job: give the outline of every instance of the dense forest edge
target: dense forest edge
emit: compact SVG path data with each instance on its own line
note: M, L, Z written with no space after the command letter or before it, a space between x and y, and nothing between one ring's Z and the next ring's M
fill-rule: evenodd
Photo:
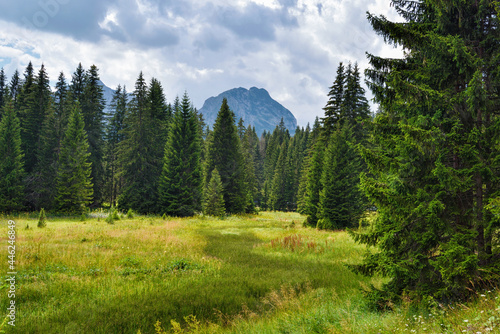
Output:
M10 217L24 211L51 216L87 216L93 211L103 208L109 212L108 223L112 225L119 212L160 217L228 217L265 211L295 211L306 216L302 227L331 231L345 230L358 244L367 246L367 251L358 262L346 264L351 272L368 277L386 277L380 285L366 283L365 296L369 310L387 310L406 304L438 306L467 301L497 287L500 276L499 228L500 224L500 38L499 24L500 4L496 1L466 1L460 2L392 0L392 4L405 22L396 22L368 13L367 17L373 28L386 42L404 48L405 56L401 59L390 59L368 54L370 66L365 72L366 82L379 106L376 113L371 112L361 84L361 74L357 63L339 63L323 114L311 127L297 128L293 137L281 122L274 131L258 135L252 125L236 119L225 99L213 128L208 128L186 94L167 104L161 83L154 77L148 84L140 72L131 95L118 85L107 115L97 66L77 67L69 82L61 72L53 93L44 65L36 72L31 62L21 74L16 70L9 83L2 68L0 72L0 211Z

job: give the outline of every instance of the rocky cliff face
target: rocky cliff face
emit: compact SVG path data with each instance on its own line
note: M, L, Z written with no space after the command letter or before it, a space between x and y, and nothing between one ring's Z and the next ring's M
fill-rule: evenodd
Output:
M297 125L296 119L292 113L272 98L266 90L253 87L248 90L244 88L235 88L222 93L216 97L212 97L206 100L199 112L203 114L206 122L211 128L214 124L223 99L225 97L231 110L235 113L237 123L241 117L246 127L250 125L254 126L259 137L264 130L272 132L283 118L285 126L287 127L291 134L293 134Z

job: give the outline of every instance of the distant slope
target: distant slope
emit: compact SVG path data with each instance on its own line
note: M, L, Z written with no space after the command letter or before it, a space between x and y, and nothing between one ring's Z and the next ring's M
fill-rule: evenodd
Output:
M101 81L99 81L99 83L101 86L103 90L103 96L106 103L105 112L108 116L112 112L110 108L114 93L115 93L115 90L107 86Z
M273 131L283 117L286 128L293 134L297 125L297 120L291 112L272 98L266 90L253 87L248 90L240 87L229 90L222 93L216 97L212 97L206 100L199 112L203 114L207 124L212 127L215 122L217 115L222 103L223 97L227 98L230 109L235 113L237 122L241 117L244 121L245 126L251 125L255 127L258 135L260 136L264 130L269 131Z

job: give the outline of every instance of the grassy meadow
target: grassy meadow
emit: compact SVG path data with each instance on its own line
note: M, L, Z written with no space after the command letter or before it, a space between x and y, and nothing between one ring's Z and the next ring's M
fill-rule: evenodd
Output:
M191 333L393 333L406 332L421 333L494 332L500 324L500 302L495 291L480 293L476 301L467 305L438 306L430 311L415 310L403 305L396 312L380 313L368 309L361 291L371 284L378 286L384 281L380 278L370 279L351 273L344 264L359 262L365 250L364 246L356 245L345 232L328 232L302 227L304 217L296 213L264 212L257 215L229 217L223 220L201 217L181 219L140 216L132 218L123 217L112 225L105 222L106 214L97 211L83 220L79 218L49 217L46 228L37 228L36 216L23 215L3 218L0 225L0 242L4 261L0 262L0 276L8 273L7 252L8 219L13 219L17 225L16 248L16 327L0 324L0 332L17 333ZM7 284L0 288L0 310L8 308Z

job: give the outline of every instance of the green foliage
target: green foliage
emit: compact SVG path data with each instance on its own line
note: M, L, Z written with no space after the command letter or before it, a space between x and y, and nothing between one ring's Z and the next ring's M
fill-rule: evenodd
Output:
M280 153L274 170L274 175L270 184L270 190L268 200L268 207L274 210L284 211L289 210L292 200L291 164L288 158L289 154L289 139L287 138L278 149Z
M351 127L346 124L342 128L338 128L332 135L327 149L325 153L323 172L321 178L321 190L319 196L318 220L317 227L321 229L340 229L356 227L364 211L359 185L359 180L360 166L359 157L353 146L354 139Z
M23 155L21 149L20 123L13 108L12 102L8 102L3 109L3 116L0 122L0 156L2 157L0 161L0 211L5 212L10 212L22 209L24 200L24 188L23 179L25 174L23 164Z
M211 178L206 190L205 191L203 206L203 214L211 216L220 217L224 216L225 212L225 206L223 194L223 188L221 179L216 167L212 172Z
M0 70L0 120L1 120L3 113L3 108L5 104L8 100L8 87L6 81L6 76L3 67Z
M109 213L105 221L109 224L114 224L114 221L120 219L118 211L116 208L117 207L112 206L110 209Z
M262 192L263 192L262 205L263 209L271 208L269 204L276 202L276 200L271 198L272 189L273 185L272 186L273 179L277 173L276 172L276 167L281 153L281 149L284 142L287 142L285 151L287 150L290 137L289 131L285 127L283 119L280 122L266 140L265 149L265 156L263 169L264 181ZM285 167L287 151L285 152L281 162L281 173ZM275 181L279 184L283 183L278 180ZM280 186L275 184L275 188Z
M200 157L201 155L201 134L199 130L198 117L192 107L188 96L185 94L181 103L180 109L175 112L173 121L169 131L169 135L165 150L164 163L159 186L159 211L172 216L193 216L196 212L201 210L201 200L202 174Z
M355 137L359 140L364 136L362 122L368 120L370 113L369 105L366 98L364 89L361 85L360 80L361 80L359 70L356 62L353 67L350 62L346 69L341 61L338 67L335 80L328 94L329 100L324 108L325 116L322 120L323 125L322 130L322 139L328 142L331 135L337 127L341 127L347 123L353 127Z
M93 201L98 205L102 200L104 185L104 169L103 165L104 147L104 117L105 101L97 67L93 64L85 74L85 78L83 91L79 99L82 114L88 139L90 156L88 161L91 162L91 176L93 183Z
M226 98L223 101L215 123L213 131L208 138L206 158L204 169L204 178L205 190L210 181L212 172L216 167L219 172L223 188L223 193L226 212L231 213L241 213L246 211L248 203L247 200L247 189L245 184L244 165L244 159L236 125L235 124L234 113L230 110Z
M500 271L498 239L498 219L485 206L499 194L499 167L498 106L500 78L497 70L500 49L493 47L499 38L499 22L492 2L425 2L394 1L394 6L407 22L393 23L383 17L367 16L374 29L388 41L399 45L407 50L405 59L386 59L369 55L372 68L368 70L369 84L382 108L375 120L370 147L362 150L370 172L360 177L363 190L377 208L379 214L371 231L353 235L358 242L378 247L379 252L367 254L362 265L355 267L357 271L367 275L380 274L390 277L390 281L372 295L379 305L388 305L404 296L416 302L430 296L439 301L464 300L479 287L497 282Z
M118 147L123 140L124 139L125 117L127 109L128 95L125 88L123 88L119 85L115 91L110 107L113 113L106 130L104 154L105 172L105 183L104 196L112 205L116 205L117 198L122 186L123 181L120 172Z
M70 106L67 95L68 89L64 75L61 73L56 84L56 91L54 95L54 100L48 107L40 136L40 141L37 153L37 164L33 175L31 179L32 183L28 192L28 202L35 208L43 207L49 210L53 210L57 189L57 184L56 179L61 145L66 129L69 117Z
M160 177L162 162L153 152L156 152L156 142L155 131L150 130L155 128L155 121L151 113L152 109L148 100L148 89L143 75L141 71L136 82L132 100L129 104L127 113L124 121L123 140L118 144L120 170L120 174L123 179L123 184L121 188L121 193L118 198L118 205L120 209L127 210L131 208L136 212L144 214L156 212L158 208L158 181Z
M325 112L325 116L322 120L324 130L324 134L325 138L329 138L331 133L334 131L342 116L344 108L344 103L345 75L345 71L344 66L341 61L337 69L336 76L335 80L328 93L329 99L326 105L323 109Z
M85 211L87 206L91 202L93 191L91 180L91 162L89 162L89 145L87 139L87 135L84 129L84 122L78 105L74 107L70 117L67 129L63 140L61 146L56 182L57 182L57 193L55 201L57 210L70 213L81 213Z
M247 191L247 196L246 213L255 213L255 202L258 197L258 182L256 174L256 166L259 162L257 161L258 139L254 129L249 125L243 132L243 135L241 140L243 157L244 159L244 167L245 183ZM243 127L243 122L241 118L241 125Z
M319 204L321 188L321 177L323 173L323 167L325 148L325 143L321 140L317 140L313 148L306 171L307 175L304 179L306 183L305 187L304 202L302 210L303 213L308 215L306 222L309 226L316 227L319 217Z
M134 211L130 208L127 212L127 216L126 214L127 219L133 219L134 217Z
M46 216L45 211L42 207L39 214L39 215L37 227L39 228L43 228L46 227Z
M40 123L44 121L43 106L37 107L37 93L39 92L37 88L33 65L30 61L24 72L24 79L22 82L20 91L18 93L16 108L21 124L21 136L22 150L25 156L24 159L25 170L27 174L31 174L36 164L36 154L37 144L40 133ZM48 80L46 72L43 70L41 78L40 76L42 86L40 86L41 89L48 88Z

